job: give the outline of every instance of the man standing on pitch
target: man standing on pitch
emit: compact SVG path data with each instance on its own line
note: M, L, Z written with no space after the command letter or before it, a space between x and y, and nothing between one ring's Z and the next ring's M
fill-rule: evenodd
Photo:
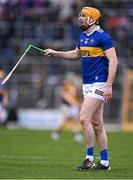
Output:
M99 22L98 22L101 16L100 12L98 9L91 7L83 7L79 15L79 23L84 32L81 33L79 41L77 46L74 50L68 51L57 51L50 49L44 50L44 55L49 56L55 56L66 59L71 60L76 60L80 58L82 59L82 65L83 87L83 92L84 98L82 106L80 112L80 122L82 126L85 138L86 144L86 157L82 164L77 167L77 170L81 171L86 170L92 169L97 170L109 170L110 168L107 145L107 137L104 126L103 119L103 115L104 103L102 102L107 102L111 100L112 96L112 84L114 80L117 69L118 62L117 59L115 48L113 47L112 40L109 34L99 27ZM94 160L94 135L96 136L96 140L99 148L100 154L100 162L95 165Z

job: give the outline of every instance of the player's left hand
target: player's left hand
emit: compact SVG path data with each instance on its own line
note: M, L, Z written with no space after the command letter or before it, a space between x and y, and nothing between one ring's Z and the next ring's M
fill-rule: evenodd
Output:
M104 102L106 103L110 101L112 98L112 84L106 84L105 89L103 94L104 98Z

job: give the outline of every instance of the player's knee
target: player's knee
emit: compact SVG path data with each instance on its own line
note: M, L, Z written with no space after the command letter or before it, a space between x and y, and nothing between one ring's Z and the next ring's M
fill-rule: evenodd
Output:
M80 118L80 124L83 126L85 122L85 119L81 114L79 120Z
M101 117L101 114L100 113L96 113L95 115L94 113L92 120L92 124L95 134L97 134L101 132L102 130L103 125Z
M101 113L98 112L94 114L92 118L94 123L95 121L97 123L100 119L101 121Z
M96 135L101 133L103 129L103 127L101 126L104 126L100 123L96 122L92 122L93 129Z
M96 122L92 122L92 126L95 134L98 134L99 130L99 124Z
M79 120L80 118L80 123L83 128L87 127L86 126L86 116L81 114L80 113L80 117Z

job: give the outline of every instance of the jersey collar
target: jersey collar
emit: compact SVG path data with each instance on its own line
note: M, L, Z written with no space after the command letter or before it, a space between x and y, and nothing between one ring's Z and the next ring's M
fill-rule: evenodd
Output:
M92 32L88 33L87 32L86 30L85 32L88 37L89 36L95 32L96 31L100 29L100 26L99 25L95 27Z

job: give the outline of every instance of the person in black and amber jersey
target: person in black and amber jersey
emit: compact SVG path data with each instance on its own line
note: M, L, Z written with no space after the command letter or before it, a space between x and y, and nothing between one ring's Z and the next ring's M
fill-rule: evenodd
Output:
M57 129L51 134L53 139L57 140L60 138L60 134L63 129L67 128L71 130L74 134L74 140L78 142L82 142L83 140L83 139L82 135L80 131L81 131L81 127L79 121L78 122L79 117L79 113L80 107L81 105L79 92L75 82L77 76L71 73L67 73L66 77L62 85L60 95L61 93L61 99L62 101L61 106L61 110L63 117L63 118Z

